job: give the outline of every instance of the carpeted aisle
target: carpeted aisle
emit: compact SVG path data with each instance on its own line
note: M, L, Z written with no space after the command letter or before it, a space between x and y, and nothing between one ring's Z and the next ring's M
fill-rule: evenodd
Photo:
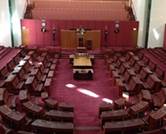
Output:
M118 93L116 88L112 86L112 81L109 76L109 74L107 70L103 59L95 59L94 70L94 80L74 80L73 78L72 69L72 65L70 64L68 59L59 59L60 63L59 63L53 83L50 89L50 95L60 102L64 102L75 105L74 106L75 114L75 119L74 123L76 127L78 132L75 134L100 134L100 130L99 132L100 126L100 122L98 116L98 108L101 103L102 103L102 99L107 98L113 100L117 98Z

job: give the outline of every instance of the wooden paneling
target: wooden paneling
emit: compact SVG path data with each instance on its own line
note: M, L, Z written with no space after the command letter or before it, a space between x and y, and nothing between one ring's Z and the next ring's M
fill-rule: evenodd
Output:
M108 28L108 47L117 47L132 48L136 46L137 46L138 27L139 23L136 21L120 21L119 24L120 26L119 31L121 31L117 34L116 35L114 31L115 29L115 21L83 21L79 20L75 21L70 21L50 20L46 20L47 22L47 30L45 33L41 32L41 20L26 19L22 19L24 20L21 20L21 26L29 30L28 35L28 43L27 41L28 46L36 46L40 47L55 46L61 47L61 30L63 29L67 30L72 29L79 28L80 26L86 29L91 29L91 33L93 29L94 30L100 30L101 32L101 39L100 46L104 48L105 43L104 38L104 30L107 25ZM54 26L56 30L55 40L52 39L52 33ZM25 43L26 41L22 42ZM95 43L92 44L96 45Z
M67 49L65 48L69 49L73 49L77 47L78 47L78 38L76 32L73 30L61 30L61 47ZM89 31L86 31L83 38L84 45L86 48L86 42L87 40L91 40L92 42L92 49L100 48L101 37L101 33L100 30L93 30Z
M61 30L61 47L64 48L73 49L71 48L76 48L77 45L76 40L76 35L75 31L69 30Z
M100 46L101 34L100 30L91 30L93 31L89 31L85 33L85 38L84 39L86 43L86 40L91 40L92 42L92 47L93 49L100 48Z

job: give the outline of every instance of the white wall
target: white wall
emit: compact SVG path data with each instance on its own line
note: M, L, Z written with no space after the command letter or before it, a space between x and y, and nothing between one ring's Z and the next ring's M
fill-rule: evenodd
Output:
M148 47L152 47L150 48L157 47L161 47L163 46L163 42L164 32L166 20L166 0L152 0L151 16L150 23L149 38L148 43Z
M10 31L10 20L9 11L8 4L8 0L0 0L0 45L2 45L7 46L5 47L11 46L11 42Z
M9 46L11 46L11 39L10 20L9 9L8 0L0 0L0 45ZM20 45L22 41L21 40L21 34L20 19L22 19L23 18L26 7L26 0L15 0L15 10L11 21L12 21L14 36L14 42L15 46L16 46Z
M12 17L13 28L14 34L14 41L15 39L14 43L16 47L17 46L21 45L22 41L21 40L21 31L20 18L21 20L24 16L24 15L26 8L26 4L27 6L26 0L15 0L15 11Z
M146 21L147 5L147 1L149 0L132 0L132 5L131 5L137 21L139 21L139 26L138 39L138 43L137 43L139 47L144 47L145 45L145 37L146 25Z

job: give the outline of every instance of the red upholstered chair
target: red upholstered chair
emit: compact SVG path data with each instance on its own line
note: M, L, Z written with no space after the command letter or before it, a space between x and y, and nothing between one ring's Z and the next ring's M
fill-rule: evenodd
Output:
M138 75L141 80L145 82L147 79L149 75L153 74L153 71L152 73L148 67L144 67L143 69L142 67L140 74Z
M16 64L15 63L13 59L7 64L7 66L9 71L12 71Z
M137 62L136 63L134 67L136 73L140 73L140 71L143 70L141 69L147 65L143 64L143 62L139 62L141 61Z
M156 64L154 63L150 60L148 65L150 69L150 70L154 72L156 68Z
M136 61L133 57L128 61L128 62L131 67L133 67L135 65Z
M8 66L4 66L0 71L0 78L2 79L6 79L9 73L9 71L7 67Z
M126 99L122 98L120 98L114 101L114 108L117 109L123 109L126 105Z
M28 91L33 91L31 92L35 91L38 85L38 81L36 77L34 76L30 76L30 78L29 76L25 82L24 87L24 88L30 90Z
M150 103L152 103L152 96L149 90L141 90L142 98L142 100L147 101Z
M120 71L118 71L120 75L123 75L125 73L126 69L123 65L122 63L122 67L121 65L119 70Z
M126 61L129 61L134 55L134 53L132 52L128 52L125 58L126 58Z
M123 77L125 82L128 83L129 83L130 79L134 76L136 76L135 72L133 72L135 71L131 69L127 69L124 75L124 77Z
M148 66L149 60L150 62L149 57L148 59L145 55L142 60L146 66L147 64Z
M162 89L158 92L157 92L152 95L153 105L155 107L159 108L165 104L166 99L165 88Z
M139 93L141 90L142 88L143 90L143 87L142 82L139 80L140 79L134 76L130 79L130 80L128 84L128 85L125 86L125 90L131 95L135 95Z
M4 124L0 124L0 134L6 134L6 131L4 126L2 125Z
M21 83L17 75L15 74L10 74L5 81L4 86L5 87L9 90L7 91L11 91L10 92L18 94L19 90L21 90L21 89L23 85L22 81Z
M152 92L154 92L160 90L160 89L162 85L161 80L154 74L150 75L149 75L147 79L146 83L144 83L144 88L150 90Z
M163 80L164 78L164 71L158 66L157 66L155 71L156 75L160 78L159 79Z

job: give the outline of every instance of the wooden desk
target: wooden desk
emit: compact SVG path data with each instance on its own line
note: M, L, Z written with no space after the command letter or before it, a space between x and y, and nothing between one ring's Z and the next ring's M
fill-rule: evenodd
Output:
M145 101L142 101L130 107L130 111L132 115L136 115L142 112L145 112L149 107L149 103Z
M153 112L154 113L150 114L149 119L149 128L152 129L156 129L160 127L161 127L163 118L166 116L166 107L163 106L163 107L158 110L159 111Z
M67 112L55 110L51 110L45 113L45 117L48 119L59 121L69 121L73 122L74 116L73 112Z
M7 89L8 91L14 93L14 94L18 94L19 91L22 86L21 87L21 82L19 80L18 76L15 74L10 73L5 81L4 85Z
M56 109L58 104L59 103L55 100L51 98L47 98L49 99L44 100L46 107L50 109Z
M122 132L128 130L134 130L139 129L139 128L144 126L145 124L145 122L141 119L133 119L131 120L121 121L115 122L105 123L104 128L104 130L105 134L107 134L114 131L118 131Z
M11 123L14 123L16 125L20 125L25 122L25 114L15 111L12 111L8 106L4 105L0 107L0 113L2 116L4 118Z
M158 90L160 90L161 86L161 80L154 74L150 75L149 76L147 79L147 85L148 85L151 92Z
M99 107L99 114L100 116L102 112L107 111L112 111L113 107L113 104L107 103L102 103Z
M52 80L52 78L46 78L45 83L44 81L44 86L45 88L49 88L51 84Z
M29 96L28 90L21 90L19 93L19 100L22 102L24 102L28 100Z
M53 133L62 133L67 134L65 133L69 134L73 134L73 131L74 127L73 123L69 123L57 122L42 120L38 119L34 121L33 121L31 125L35 131L36 129L37 131L42 133L43 134L55 132Z
M120 109L125 107L126 101L124 98L120 98L114 101L115 110L116 109Z
M25 88L31 90L31 91L35 91L35 89L37 86L38 82L36 77L34 76L29 76L26 80L24 86Z
M152 102L152 98L151 94L149 90L141 90L142 97L142 101L143 100L147 101L151 103Z
M128 112L126 110L122 109L118 110L108 111L102 112L101 117L102 121L102 125L103 124L108 121L123 120L123 119L128 117Z
M35 115L38 116L39 116L44 112L42 107L39 106L34 103L33 103L30 101L23 103L23 106L26 111L27 109L27 112L34 115L35 117Z
M58 108L63 111L67 111L72 112L74 111L74 106L63 102L61 103L59 103Z
M32 132L22 131L17 131L17 134L36 134Z

